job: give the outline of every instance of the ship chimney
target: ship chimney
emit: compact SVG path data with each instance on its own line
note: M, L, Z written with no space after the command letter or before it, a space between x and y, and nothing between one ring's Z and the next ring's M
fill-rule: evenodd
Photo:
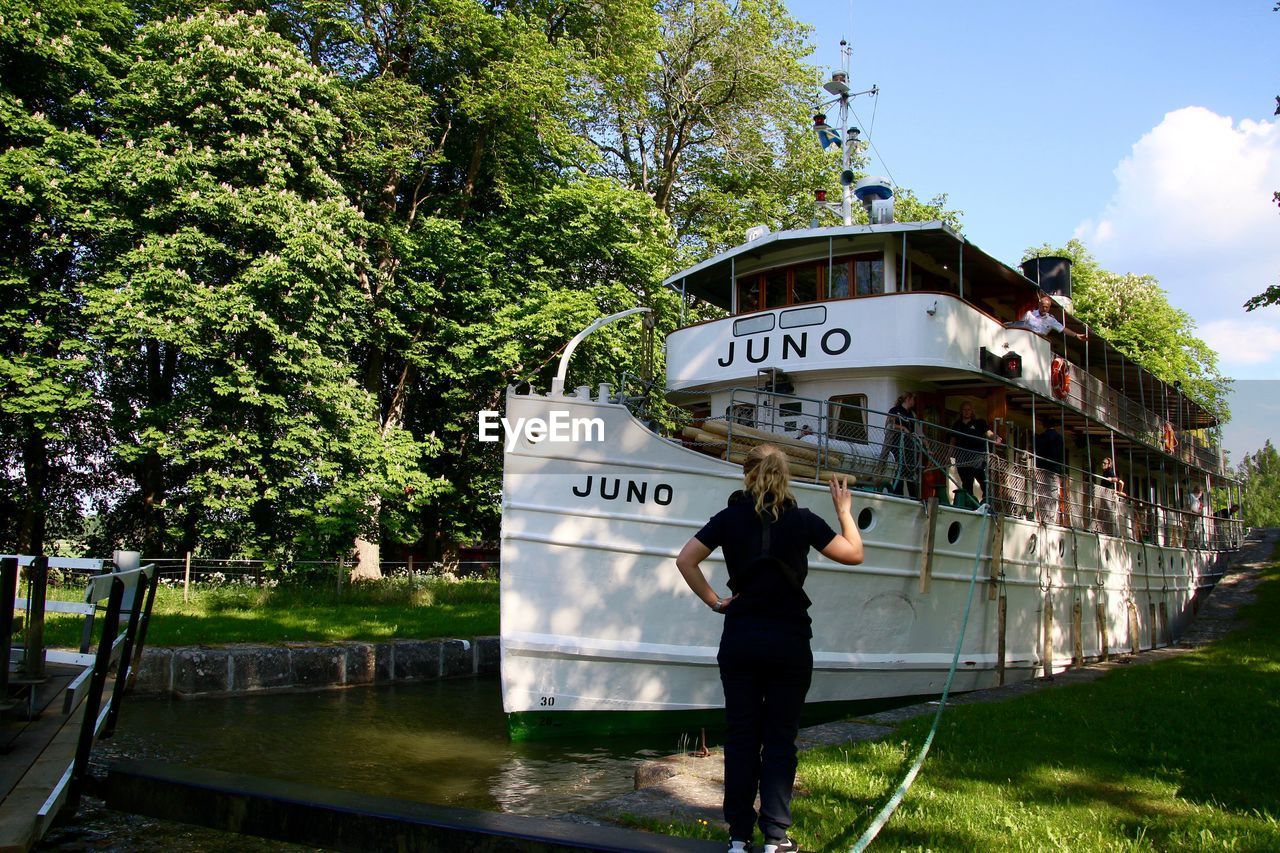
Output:
M1021 267L1024 276L1037 284L1041 291L1047 294L1069 311L1074 311L1072 295L1071 259L1059 256L1047 256L1030 258L1022 262Z

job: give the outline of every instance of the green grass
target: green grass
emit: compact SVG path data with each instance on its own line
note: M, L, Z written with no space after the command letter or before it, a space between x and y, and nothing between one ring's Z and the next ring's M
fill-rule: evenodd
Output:
M1280 643L1280 566L1270 567L1255 604L1243 612L1249 624L1217 643L1163 662L1116 670L1096 682L1046 691L1001 703L947 708L929 757L914 785L873 846L875 850L1227 850L1280 851ZM902 725L888 741L812 751L801 757L792 835L809 851L848 850L898 784L932 723L931 716ZM704 837L704 825L680 825L666 831Z
M234 585L211 587L193 585L190 603L184 603L181 587L159 587L147 636L147 646L217 645L235 643L269 644L298 641L388 640L398 638L424 639L443 637L468 638L498 633L498 581L399 578L357 584L342 591L283 585L268 589ZM81 619L49 613L45 641L52 646L73 646L79 643ZM66 586L53 592L54 597L80 601L81 591Z

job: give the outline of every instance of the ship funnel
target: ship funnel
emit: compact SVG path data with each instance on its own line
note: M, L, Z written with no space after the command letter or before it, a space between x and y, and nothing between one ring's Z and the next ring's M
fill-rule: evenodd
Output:
M1071 260L1064 257L1052 256L1030 258L1022 262L1021 267L1024 276L1038 285L1040 289L1065 306L1068 310L1072 310Z
M862 204L867 213L869 224L887 224L893 222L894 205L892 181L885 177L868 177L858 182L853 188L854 195Z

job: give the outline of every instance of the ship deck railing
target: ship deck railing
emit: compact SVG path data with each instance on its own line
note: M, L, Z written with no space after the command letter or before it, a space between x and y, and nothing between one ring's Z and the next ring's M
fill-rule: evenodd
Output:
M934 496L957 505L975 508L983 501L1004 515L1145 543L1208 550L1236 550L1246 532L1240 520L1208 513L1208 499L1201 513L1128 495L1097 474L1064 464L1056 475L1055 465L1027 450L989 443L987 452L962 449L968 436L917 419L911 431L898 428L889 414L851 404L750 389L733 389L727 416L693 420L681 409L687 425L674 431L686 446L740 464L751 446L769 441L781 447L791 460L793 479L821 483L834 474L855 477L858 489L925 499ZM978 486L973 495L961 489L960 468L985 470L986 487ZM805 404L818 404L819 415L805 414ZM1171 504L1187 500L1174 489L1170 494Z
M1067 393L1062 402L1081 413L1141 442L1153 449L1159 449L1181 461L1210 471L1222 475L1222 459L1217 447L1199 437L1192 431L1173 428L1177 416L1163 416L1099 379L1077 364L1068 362L1070 380ZM1176 444L1170 451L1166 445L1166 424L1172 429Z

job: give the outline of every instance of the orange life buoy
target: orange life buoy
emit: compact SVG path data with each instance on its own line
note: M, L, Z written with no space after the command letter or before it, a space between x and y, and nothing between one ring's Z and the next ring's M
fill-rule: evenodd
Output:
M1166 452L1172 454L1177 447L1178 443L1173 426L1170 422L1166 421L1163 429L1162 444Z
M1051 385L1054 396L1060 399L1064 399L1068 396L1070 389L1070 376L1069 365L1065 358L1055 357L1051 366Z

